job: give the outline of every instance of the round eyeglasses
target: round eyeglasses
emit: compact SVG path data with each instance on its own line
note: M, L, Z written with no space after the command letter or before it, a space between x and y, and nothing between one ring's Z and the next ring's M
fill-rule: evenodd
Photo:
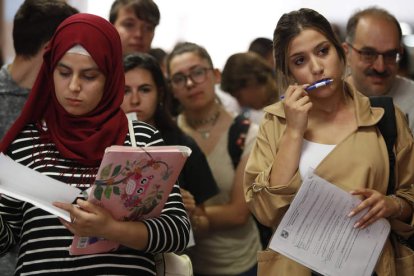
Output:
M180 89L185 87L189 78L193 83L197 84L200 84L207 80L207 71L209 70L213 70L213 68L200 67L196 67L191 69L187 75L182 73L178 73L173 75L170 80L170 82L174 88Z

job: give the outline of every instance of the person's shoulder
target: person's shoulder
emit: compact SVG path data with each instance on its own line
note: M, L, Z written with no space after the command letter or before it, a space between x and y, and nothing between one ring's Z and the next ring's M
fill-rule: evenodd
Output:
M236 98L234 97L230 94L226 92L221 90L219 85L216 85L215 88L215 93L218 98L220 102L227 111L232 114L238 114L241 110L241 108Z
M16 95L20 96L27 97L30 91L29 89L23 88L17 85L17 83L12 79L10 74L8 70L7 69L8 64L6 64L1 67L0 72L0 95L4 96L11 95L14 97Z
M0 94L3 94L8 92L12 89L9 88L16 86L15 85L7 69L7 65L3 65L0 70Z
M397 76L397 80L398 80L405 85L403 86L406 87L411 91L409 92L414 93L414 80L410 79L405 77Z
M23 127L23 128L18 135L17 135L9 146L8 151L9 153L18 151L20 155L24 156L33 153L33 145L38 143L36 142L37 143L32 142L40 139L40 132L38 128L35 124L28 124Z
M9 72L8 67L11 65L9 64L5 64L0 67L0 79L11 79L11 76Z
M414 80L401 76L397 75L395 78L394 82L388 94L390 95L403 94L409 94L414 93Z
M395 79L396 82L409 83L407 84L414 85L414 80L403 76L397 75Z

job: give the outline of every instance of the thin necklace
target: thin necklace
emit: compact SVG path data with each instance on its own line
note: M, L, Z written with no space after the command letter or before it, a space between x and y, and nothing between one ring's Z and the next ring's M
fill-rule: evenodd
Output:
M199 119L191 119L187 118L187 121L190 126L194 128L198 127L198 126L215 123L220 113L220 110L217 110L213 115L207 118Z
M215 125L217 121L220 114L220 109L210 117L208 118L197 120L189 120L187 119L188 124L198 133L199 133L201 137L205 140L206 140L210 137L211 133L211 131ZM196 129L196 126L205 125L207 124L208 124L212 125L207 129L204 129L200 130Z

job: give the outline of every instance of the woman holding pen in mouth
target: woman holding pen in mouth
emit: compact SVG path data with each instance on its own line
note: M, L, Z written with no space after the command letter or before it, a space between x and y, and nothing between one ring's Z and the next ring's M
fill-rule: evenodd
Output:
M256 143L252 151L246 167L244 183L245 196L250 209L262 224L276 228L297 192L308 169L312 168L316 174L353 194L361 197L362 201L348 216L352 216L367 208L370 209L353 227L364 229L380 218L388 218L392 224L392 230L401 235L410 235L413 230L413 215L414 189L411 185L414 181L414 161L413 140L403 114L396 108L397 137L394 150L396 154L396 181L394 194L386 197L389 170L388 155L385 143L376 124L384 114L383 108L370 107L370 100L344 81L346 62L345 54L328 22L322 15L310 9L301 9L283 15L278 22L274 34L274 54L276 65L277 82L280 87L279 91L285 91L283 100L264 109L266 114L261 124ZM277 268L276 275L312 275L311 270L275 252L265 251L259 253L259 276L261 272L261 259L272 259ZM396 275L395 266L396 253L388 240L375 270L377 275Z

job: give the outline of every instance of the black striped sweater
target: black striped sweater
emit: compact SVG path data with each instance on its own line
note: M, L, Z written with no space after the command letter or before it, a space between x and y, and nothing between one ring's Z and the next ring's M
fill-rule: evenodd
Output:
M144 221L149 231L149 240L146 250L140 251L125 247L111 253L90 255L72 256L67 252L74 236L60 222L57 217L46 212L29 203L20 201L4 195L0 198L0 254L4 254L15 243L19 244L19 252L15 275L155 275L154 254L159 252L176 251L183 251L188 243L189 229L189 222L182 201L178 186L176 183L159 218L148 219ZM43 174L68 184L84 189L88 189L95 178L97 168L90 169L72 161L61 157L53 144L44 144L40 141L39 132L34 125L28 125L20 134L10 146L7 153L12 159ZM159 132L148 125L135 122L134 129L137 145L142 147L162 144L163 142ZM129 134L127 134L124 145L131 145ZM29 178L26 185L30 185Z

